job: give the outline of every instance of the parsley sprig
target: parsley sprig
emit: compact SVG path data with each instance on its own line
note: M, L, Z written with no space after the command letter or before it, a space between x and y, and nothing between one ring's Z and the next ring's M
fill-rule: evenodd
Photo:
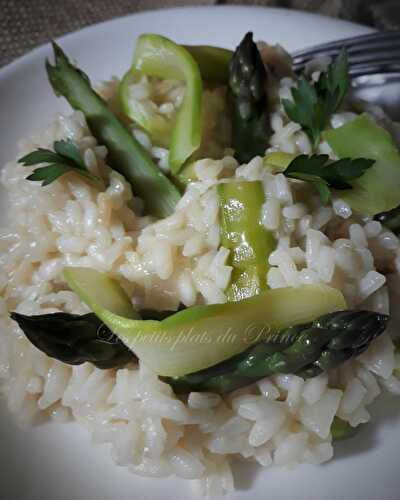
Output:
M299 79L296 87L293 87L291 91L293 100L283 99L282 103L286 113L291 120L301 125L303 129L310 139L313 146L316 147L320 140L322 131L326 128L329 118L340 106L350 86L350 81L347 51L343 48L334 62L330 64L325 72L322 72L318 81L313 84L302 75Z
M73 172L92 180L99 180L99 178L90 173L86 167L82 156L78 148L70 141L55 141L53 145L54 151L48 149L40 148L26 155L17 161L25 166L31 166L41 164L47 164L46 166L38 167L27 178L27 180L34 181L42 181L42 186L47 186L63 175L69 172Z
M287 177L301 180L311 182L319 192L322 202L327 203L331 196L331 189L341 190L352 189L352 185L348 182L362 176L374 163L375 160L363 158L358 158L354 159L346 158L331 162L328 155L321 154L309 156L305 155L300 155L294 158L283 173Z

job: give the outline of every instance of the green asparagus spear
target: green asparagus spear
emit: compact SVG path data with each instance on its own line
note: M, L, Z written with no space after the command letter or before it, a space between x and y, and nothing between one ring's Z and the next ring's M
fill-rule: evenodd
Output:
M232 139L237 159L241 162L246 162L258 155L264 155L270 134L269 114L267 107L267 93L266 89L267 79L267 73L256 45L253 41L251 31L245 36L235 51L230 64L230 75L229 79L230 95L232 106Z
M157 217L165 217L171 214L180 197L179 191L163 173L156 166L148 153L110 110L98 94L94 92L86 75L72 65L59 46L53 43L55 59L54 67L46 60L46 67L49 80L56 94L64 96L72 107L83 112L91 130L101 144L107 146L109 154L108 159L112 167L123 175L131 183L134 193L142 198L147 212Z
M30 342L50 357L57 359L67 364L76 365L86 362L90 362L101 369L117 368L137 359L131 350L125 346L122 342L95 314L91 313L80 316L66 313L59 313L31 316L24 315L13 312L10 317L15 320Z
M50 357L57 359L67 364L76 365L89 362L101 369L119 368L138 359L135 355L94 313L79 315L64 313L57 313L28 316L13 312L9 315L19 326L29 341L37 348ZM160 311L145 309L140 311L141 320L155 320L160 321L172 315L174 311ZM124 310L132 309L129 303L128 308Z
M229 263L233 268L230 284L227 291L228 301L236 301L256 295L267 288L266 281L266 276L268 269L268 257L275 247L275 242L272 234L261 225L261 211L264 200L264 193L261 181L254 182L232 182L220 184L218 188L220 207L221 244L230 250L230 259Z
M174 389L178 394L193 391L209 391L221 393L226 393L244 386L251 384L264 377L279 373L289 373L309 378L336 367L351 358L357 356L367 349L370 343L384 332L388 320L388 316L368 311L339 311L322 316L311 323L290 327L265 341L254 345L242 353L209 368L180 377L165 379Z
M400 206L386 212L382 212L374 216L374 220L378 221L387 228L397 235L400 235Z

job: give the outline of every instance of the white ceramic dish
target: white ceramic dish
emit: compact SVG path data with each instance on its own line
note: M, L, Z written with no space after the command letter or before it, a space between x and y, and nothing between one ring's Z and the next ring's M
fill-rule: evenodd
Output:
M207 7L153 11L114 20L69 35L61 39L60 43L69 55L77 60L94 81L121 74L129 65L136 37L142 32L153 32L163 34L183 43L206 43L228 47L233 47L247 30L252 30L257 38L279 43L289 50L305 47L312 44L368 32L368 28L323 17L288 10L242 7ZM176 479L156 480L135 477L112 463L107 447L91 446L88 432L76 424L60 425L52 424L25 431L18 430L3 405L0 410L0 497L5 500L55 499L60 500L125 500L140 499L163 500L169 497L179 500L187 500L191 495L189 484ZM373 412L373 423L367 426L352 440L338 444L334 461L321 467L302 466L293 471L282 469L263 470L250 464L238 463L235 467L237 492L228 499L315 500L398 500L400 488L398 460L400 445L400 409L398 400L380 399ZM0 166L15 156L17 140L44 125L55 111L68 109L65 103L54 96L47 82L44 67L44 59L52 54L49 46L43 46L0 71Z

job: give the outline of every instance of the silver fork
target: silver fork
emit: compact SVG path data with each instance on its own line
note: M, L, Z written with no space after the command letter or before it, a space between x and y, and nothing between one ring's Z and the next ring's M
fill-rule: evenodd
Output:
M304 69L306 64L316 57L321 55L336 56L342 47L346 47L349 57L350 73L355 76L375 73L377 70L385 72L395 70L400 71L400 31L390 31L388 32L378 32L339 40L314 46L310 48L294 52L292 55L294 68L295 72L300 72Z
M382 107L387 114L393 119L400 120L400 31L391 31L387 32L380 32L343 39L315 46L292 53L294 72L301 73L309 62L316 57L324 55L334 57L338 54L342 47L346 47L349 57L349 68L352 79L352 96Z

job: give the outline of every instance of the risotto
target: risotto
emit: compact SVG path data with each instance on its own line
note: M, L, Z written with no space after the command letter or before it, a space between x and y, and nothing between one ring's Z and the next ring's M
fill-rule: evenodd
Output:
M154 477L174 475L190 481L195 490L207 495L231 493L235 485L229 463L239 457L257 462L264 467L323 463L333 457L333 439L371 420L368 407L384 390L400 396L400 354L395 348L395 325L373 334L368 345L362 342L339 362L325 368L318 355L290 370L276 368L280 332L289 330L296 337L302 324L323 329L317 318L339 310L363 311L384 322L390 313L390 302L399 293L400 241L385 215L396 206L392 205L373 212L359 210L368 203L357 199L358 184L376 168L386 168L378 157L363 165L362 175L343 190L337 181L305 169L313 155L331 166L349 156L369 156L342 153L333 134L363 119L382 130L382 116L351 101L345 96L327 118L324 133L315 140L315 131L298 119L287 101L298 104L300 85L291 70L289 56L280 48L261 43L251 46L251 64L242 44L233 55L228 51L209 55L219 69L213 74L193 47L166 46L167 56L183 66L181 77L153 69L160 61L147 61L142 39L136 66L121 82L117 78L96 87L111 113L127 130L140 154L156 167L160 191L145 192L116 166L118 158L87 112L77 105L70 115L57 115L43 131L19 142L19 156L1 169L1 181L7 192L9 226L0 232L0 388L10 410L22 425L31 425L46 418L62 422L75 419L87 427L96 443L111 443L114 461L136 474ZM133 322L146 321L166 325L183 317L199 306L205 317L215 304L228 326L233 308L242 313L261 297L274 305L280 289L283 298L292 289L294 298L287 301L286 321L277 320L274 353L267 351L268 370L232 378L227 363L241 362L253 346L235 343L221 354L219 345L195 346L197 356L173 371L166 351L157 361L134 341ZM127 362L102 365L93 350L88 357L71 360L39 335L49 334L42 324L32 334L21 318L45 318L64 312L63 318L94 318L93 311L113 334L113 346L123 351ZM92 289L81 294L64 269L93 269L119 286L133 311L148 311L142 320L133 313L124 332L105 318L105 304L100 307ZM72 145L82 161L81 172L63 157L68 167L50 183L36 177L33 163L18 161L35 151L54 150L57 143ZM258 255L237 264L234 257L238 242L229 237L231 199L258 210L260 220L245 218L240 234ZM243 57L248 65L263 63L252 75L268 75L263 93L246 97L243 87ZM257 128L263 122L262 144L251 143L251 121L238 123L245 102L252 113L259 104ZM306 74L311 89L317 87L334 63L330 61L316 61ZM306 290L341 298L314 309ZM201 75L202 97L196 101L198 79L184 66L189 61ZM160 204L167 187L178 199ZM361 336L367 331L361 324L352 328ZM224 67L224 57L234 59ZM291 310L300 309L292 321ZM75 327L77 337L84 327Z

